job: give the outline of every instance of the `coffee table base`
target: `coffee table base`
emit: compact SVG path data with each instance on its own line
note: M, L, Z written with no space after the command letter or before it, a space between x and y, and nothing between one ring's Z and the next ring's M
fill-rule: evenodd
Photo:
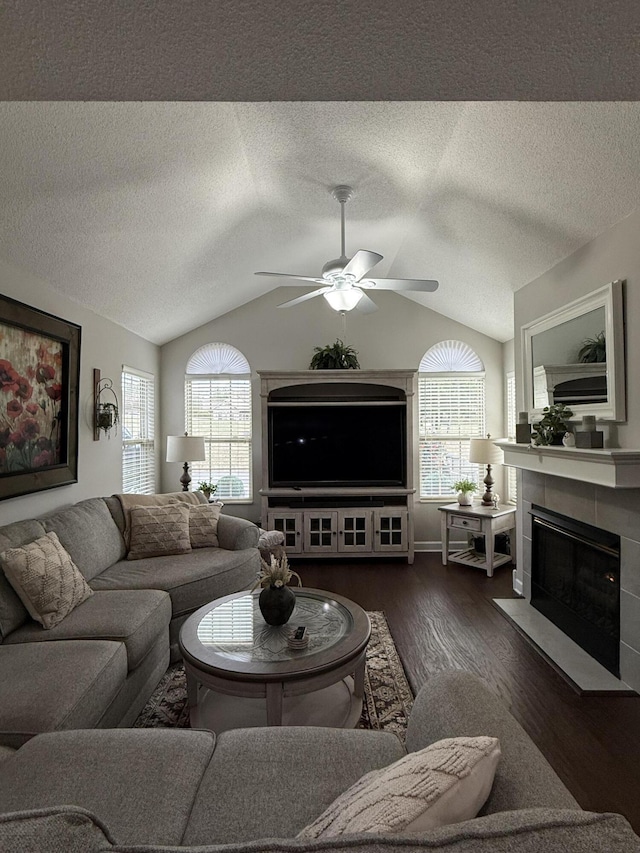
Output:
M357 725L362 709L362 698L354 695L354 680L349 676L322 689L300 695L282 697L282 725L303 726L325 726L337 728L353 728ZM218 693L211 689L199 687L198 704L190 709L191 727L208 729L217 733L235 728L266 726L267 720L265 698L250 698Z

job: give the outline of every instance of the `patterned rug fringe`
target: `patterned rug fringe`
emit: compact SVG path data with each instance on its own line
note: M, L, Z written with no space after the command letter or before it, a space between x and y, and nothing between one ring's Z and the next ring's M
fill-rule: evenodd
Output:
M373 628L367 649L363 709L357 728L382 730L395 732L403 741L406 732L407 722L414 698L383 612L375 611L368 613ZM170 666L135 722L134 727L168 727L189 728L189 709L187 704L185 675L182 662Z

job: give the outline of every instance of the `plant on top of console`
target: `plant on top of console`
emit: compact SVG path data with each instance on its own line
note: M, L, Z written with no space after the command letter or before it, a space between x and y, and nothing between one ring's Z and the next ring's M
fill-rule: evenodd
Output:
M453 484L453 490L456 492L462 492L464 493L477 491L478 485L474 482L466 479L462 479Z
M345 344L338 338L335 343L324 347L315 347L313 356L309 367L314 370L329 369L359 369L360 367L357 357L357 352L352 347Z

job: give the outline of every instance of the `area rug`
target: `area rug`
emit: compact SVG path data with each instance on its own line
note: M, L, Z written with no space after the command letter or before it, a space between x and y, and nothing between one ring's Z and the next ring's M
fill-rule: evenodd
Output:
M393 731L404 740L408 718L414 698L383 612L368 612L372 628L371 638L367 647L363 709L358 728ZM136 721L133 727L172 727L185 728L189 726L189 709L187 704L185 675L183 665L179 663L171 666L163 677Z

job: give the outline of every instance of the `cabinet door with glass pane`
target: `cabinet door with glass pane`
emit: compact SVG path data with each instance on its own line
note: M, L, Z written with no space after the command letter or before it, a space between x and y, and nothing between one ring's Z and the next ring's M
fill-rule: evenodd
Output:
M302 512L286 511L276 512L268 512L268 529L281 531L284 536L284 547L287 553L301 553L302 549Z
M408 547L408 512L404 509L390 509L385 508L374 510L374 551L381 552L407 551Z
M304 553L324 553L337 551L337 523L338 515L337 511L308 511L304 511Z
M338 511L338 551L348 553L372 552L372 515L371 510L363 509L344 509Z

